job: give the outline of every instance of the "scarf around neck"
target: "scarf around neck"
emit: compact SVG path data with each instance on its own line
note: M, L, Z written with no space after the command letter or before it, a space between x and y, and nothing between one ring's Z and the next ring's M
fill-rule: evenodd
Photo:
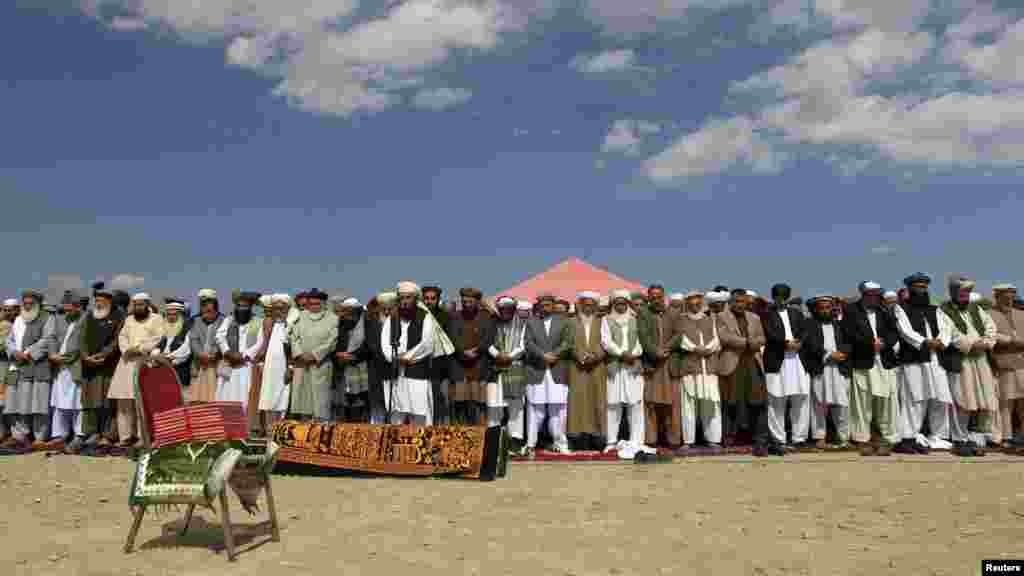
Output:
M968 312L972 324L979 335L983 336L985 332L984 325L980 312L980 307L975 303L969 303L965 309L961 309L951 301L947 301L941 307L943 311L954 323L962 334L968 334L968 327L962 316L963 311Z

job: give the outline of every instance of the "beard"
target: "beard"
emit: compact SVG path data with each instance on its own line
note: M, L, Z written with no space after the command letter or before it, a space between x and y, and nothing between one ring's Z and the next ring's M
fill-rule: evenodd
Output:
M96 305L92 312L93 317L98 320L102 320L107 318L110 314L111 310L110 306L102 305Z
M174 322L165 322L165 336L169 338L174 338L178 336L181 332L184 326L184 319L179 316Z
M243 325L248 324L251 320L253 316L251 310L236 310L234 313L234 317L238 324Z
M33 322L37 319L40 312L40 305L33 305L30 309L26 309L23 307L20 313L21 318L25 323L29 323Z
M913 289L910 291L909 302L912 306L930 306L930 298L928 290L924 289Z
M150 315L150 311L147 307L147 309L139 311L134 311L133 314L135 320L141 322L146 320Z

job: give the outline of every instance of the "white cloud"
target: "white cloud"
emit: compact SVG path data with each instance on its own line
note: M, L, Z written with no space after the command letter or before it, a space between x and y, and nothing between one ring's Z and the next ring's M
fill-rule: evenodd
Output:
M671 22L682 22L691 8L703 8L717 10L753 2L753 0L633 0L629 1L617 0L585 0L584 13L589 20L603 29L606 33L626 36L639 33L649 33L655 31L660 24Z
M601 52L596 54L581 54L574 57L570 63L570 67L582 73L589 73L594 74L628 70L634 67L636 59L635 53L628 49L621 49Z
M895 253L895 249L891 246L887 244L881 244L871 248L871 253L875 255L890 255Z
M1000 88L1024 85L1024 71L1019 64L1024 56L1024 18L1001 30L995 42L987 45L974 44L973 40L977 35L997 31L1007 22L996 14L983 14L972 13L973 21L967 22L959 29L951 33L952 41L946 49L948 59L963 65L973 77L989 82Z
M145 21L135 18L127 18L119 16L115 16L111 21L109 25L111 29L119 31L137 31L147 28Z
M443 87L441 88L420 90L413 98L413 105L417 108L436 111L444 110L458 105L470 99L473 92L463 88L455 88Z
M698 130L680 138L665 150L645 161L644 166L648 177L657 183L668 184L681 179L723 171L737 164L746 165L755 172L766 173L776 172L781 168L783 157L778 153L754 131L755 124L749 117L739 116L726 120L711 120Z
M529 131L528 129L520 128L515 128L513 131L513 135L517 137L529 135Z
M139 274L129 273L121 273L113 275L106 288L112 290L121 290L129 292L140 289L145 283L145 277Z
M254 70L281 80L272 92L302 110L345 116L358 112L374 113L397 105L403 100L395 91L422 82L422 73L446 61L455 50L491 51L499 44L501 35L522 30L533 19L550 17L558 6L551 0L412 0L392 4L384 14L370 20L354 21L359 0L298 0L289 3L276 0L205 0L201 2L184 2L177 0L78 0L84 12L102 20L105 8L114 9L127 18L173 31L186 41L200 43L213 39L227 39L226 60L229 64Z
M602 152L619 152L630 156L639 154L639 147L644 136L660 132L660 125L645 120L621 119L614 122L605 139L602 146Z

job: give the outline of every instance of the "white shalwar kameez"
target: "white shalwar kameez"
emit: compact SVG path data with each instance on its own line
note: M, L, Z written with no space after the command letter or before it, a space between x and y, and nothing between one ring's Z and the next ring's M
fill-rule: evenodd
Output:
M541 382L528 384L526 390L527 401L530 409L527 425L528 429L527 440L527 447L532 450L537 445L540 427L547 414L549 431L554 443L555 450L565 454L570 451L566 434L567 416L567 406L569 390L567 383L559 383L554 380L550 367L546 367ZM546 335L550 338L552 320L550 316L543 320Z
M937 352L932 352L928 363L903 364L900 382L900 413L903 438L937 449L948 449L952 446L947 440L950 436L949 419L952 408L952 399L947 372L940 364ZM926 340L937 338L946 346L953 345L953 337L948 320L941 309L936 311L936 319L939 335L932 335L928 321L924 323L925 334L918 333L912 326L902 307L895 307L895 313L902 346L909 346L920 351ZM926 440L921 433L926 412L932 434Z
M700 371L696 374L684 374L681 381L682 413L682 434L686 446L692 445L696 436L696 423L699 414L705 438L712 446L721 444L722 426L718 376L708 370L706 358L700 357ZM713 339L705 344L703 331L697 330L700 342L695 343L690 341L687 335L683 335L681 346L684 351L692 353L699 347L708 348L714 353L720 352L721 346L717 332L717 321L713 325Z
M823 337L824 365L822 375L811 376L811 411L810 415L812 436L813 440L822 440L826 438L827 414L831 413L837 429L837 433L841 444L846 444L850 437L849 414L849 405L850 383L846 376L841 373L838 366L830 359L832 354L839 351L835 336L835 326L829 322L821 325Z
M218 372L218 379L216 395L216 400L222 402L241 402L243 411L247 411L250 382L252 375L252 365L263 344L263 333L262 326L258 326L257 340L252 347L244 347L248 337L249 324L238 327L239 352L242 357L243 365L239 368L231 368L227 362L222 360L221 368ZM216 333L216 341L222 355L230 352L228 340L228 331L237 321L232 317L227 317L220 325ZM253 321L259 323L259 319Z
M507 428L511 437L521 440L522 432L525 422L524 397L517 398L507 397L505 393L505 383L506 373L502 372L497 375L496 382L487 383L486 398L489 427L500 426L503 410L507 407L509 416ZM513 363L521 362L525 352L525 325L519 339L510 353ZM492 345L487 349L492 358L496 358L502 353L496 346Z
M634 334L635 342L632 350L626 350L630 337L628 333L631 327L635 330L635 320L619 325L623 342L620 346L613 337L610 322L616 321L607 315L601 322L601 343L609 358L607 373L607 450L616 449L621 457L629 457L646 448L645 443L644 382L640 358L643 352L638 335ZM624 409L629 409L629 423L630 437L628 441L616 442ZM636 359L631 366L616 360L627 353Z
M78 436L82 436L81 390L80 384L74 381L69 368L63 367L56 376L51 391L51 405L53 409L52 427L51 434L52 439L59 439L66 438L72 431ZM67 351L69 341L72 336L79 336L80 332L72 325L67 326L59 351L59 355L63 356Z
M290 385L287 381L288 366L284 348L289 336L289 325L285 322L279 321L274 323L269 339L264 364L260 393L259 410L263 412L270 412L272 421L280 420L288 410L290 398Z
M979 334L968 310L959 311L967 329L967 334L960 334L950 318L948 323L953 333L953 343L962 353L961 373L948 373L950 388L955 402L951 405L950 422L951 439L955 442L972 441L981 446L985 446L992 439L991 428L994 416L999 411L997 383L987 356L968 356L969 353L992 349L996 343L997 328L990 315L982 309L978 310L982 321L984 334ZM983 433L970 433L968 429L971 413L967 406L972 403L976 405L980 429L986 429Z
M775 441L782 444L786 444L785 414L788 403L792 428L793 444L805 443L809 431L810 409L809 405L810 379L797 352L786 350L780 371L776 373L766 373L765 378L768 395L768 403L767 418L769 429ZM779 314L783 324L787 341L793 339L787 308L769 313Z
M902 438L903 423L899 410L899 371L887 369L883 365L880 354L875 354L873 368L866 370L851 369L852 382L849 391L849 400L853 405L847 411L849 435L855 442L866 443L871 441L871 422L873 417L879 422L886 422L888 429L884 439L891 444L897 444ZM878 339L878 329L877 325L878 313L870 309L865 312L873 335ZM898 355L899 341L893 346L893 353Z
M391 406L391 424L401 424L407 417L416 425L432 425L433 407L433 397L430 379L414 379L405 376L405 367L401 365L397 381L393 383L387 379L383 383L385 402L385 407ZM409 358L416 363L424 361L433 355L434 347L434 320L430 314L424 316L421 341L408 351L408 330L411 322L400 318L399 323L401 332L397 354ZM381 342L383 354L387 362L392 362L396 353L391 340L391 322L385 322L382 328ZM392 399L392 383L394 394Z

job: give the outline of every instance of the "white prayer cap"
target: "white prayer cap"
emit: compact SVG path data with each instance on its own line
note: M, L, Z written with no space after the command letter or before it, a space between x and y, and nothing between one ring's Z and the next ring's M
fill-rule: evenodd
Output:
M610 305L610 298L606 295L607 296L602 296L599 301L599 305L602 307L606 307Z
M1001 283L993 286L992 289L994 292L1005 291L1017 291L1017 287L1010 283Z
M689 299L695 297L699 297L703 298L705 294L701 291L697 290L690 290L684 294L684 299Z
M753 290L746 290L746 295L752 298L757 298L758 296L757 292Z
M131 301L151 301L150 297L147 293L143 292L139 292L132 296Z
M859 289L862 293L863 292L874 290L881 290L881 285L875 282L871 281L865 281L860 284Z
M397 293L400 295L417 295L420 293L420 289L418 285L412 282L408 281L398 282L397 289Z
M394 302L397 298L397 292L388 291L378 294L377 299L380 303L386 304Z
M728 302L730 296L729 292L714 291L708 292L705 296L706 300L710 303L723 303Z
M20 304L18 300L16 299L11 298L9 299L4 300L3 305L8 307L13 306L19 306Z
M674 293L670 295L669 300L673 302L686 300L684 294L680 293Z
M359 307L360 303L358 299L354 297L349 297L342 302L342 305L349 307Z
M165 306L165 310L173 310L180 311L184 310L184 304L179 302L168 302Z
M517 303L517 310L524 311L532 311L533 307L529 302L524 300Z
M503 296L496 301L496 306L516 306L516 301L512 298L507 296Z
M622 289L612 290L611 297L611 301L613 302L618 299L623 299L627 301L631 300L631 294L629 290Z
M271 307L273 302L273 296L269 294L265 294L260 297L259 302L262 307L267 308Z
M888 299L898 298L898 294L896 291L890 290L885 292L884 291L883 298Z
M976 303L981 300L981 296L979 293L975 292L971 292L969 296L969 302L972 303Z
M600 298L600 294L596 292L592 291L583 291L577 294L577 300L592 299L590 300L598 301Z
M291 303L291 298L288 294L282 293L278 293L271 296L272 304L282 303L289 304Z
M201 289L198 293L198 300L217 300L217 292L213 289Z
M575 304L570 303L568 310L569 313L575 313L575 308L576 310Z

